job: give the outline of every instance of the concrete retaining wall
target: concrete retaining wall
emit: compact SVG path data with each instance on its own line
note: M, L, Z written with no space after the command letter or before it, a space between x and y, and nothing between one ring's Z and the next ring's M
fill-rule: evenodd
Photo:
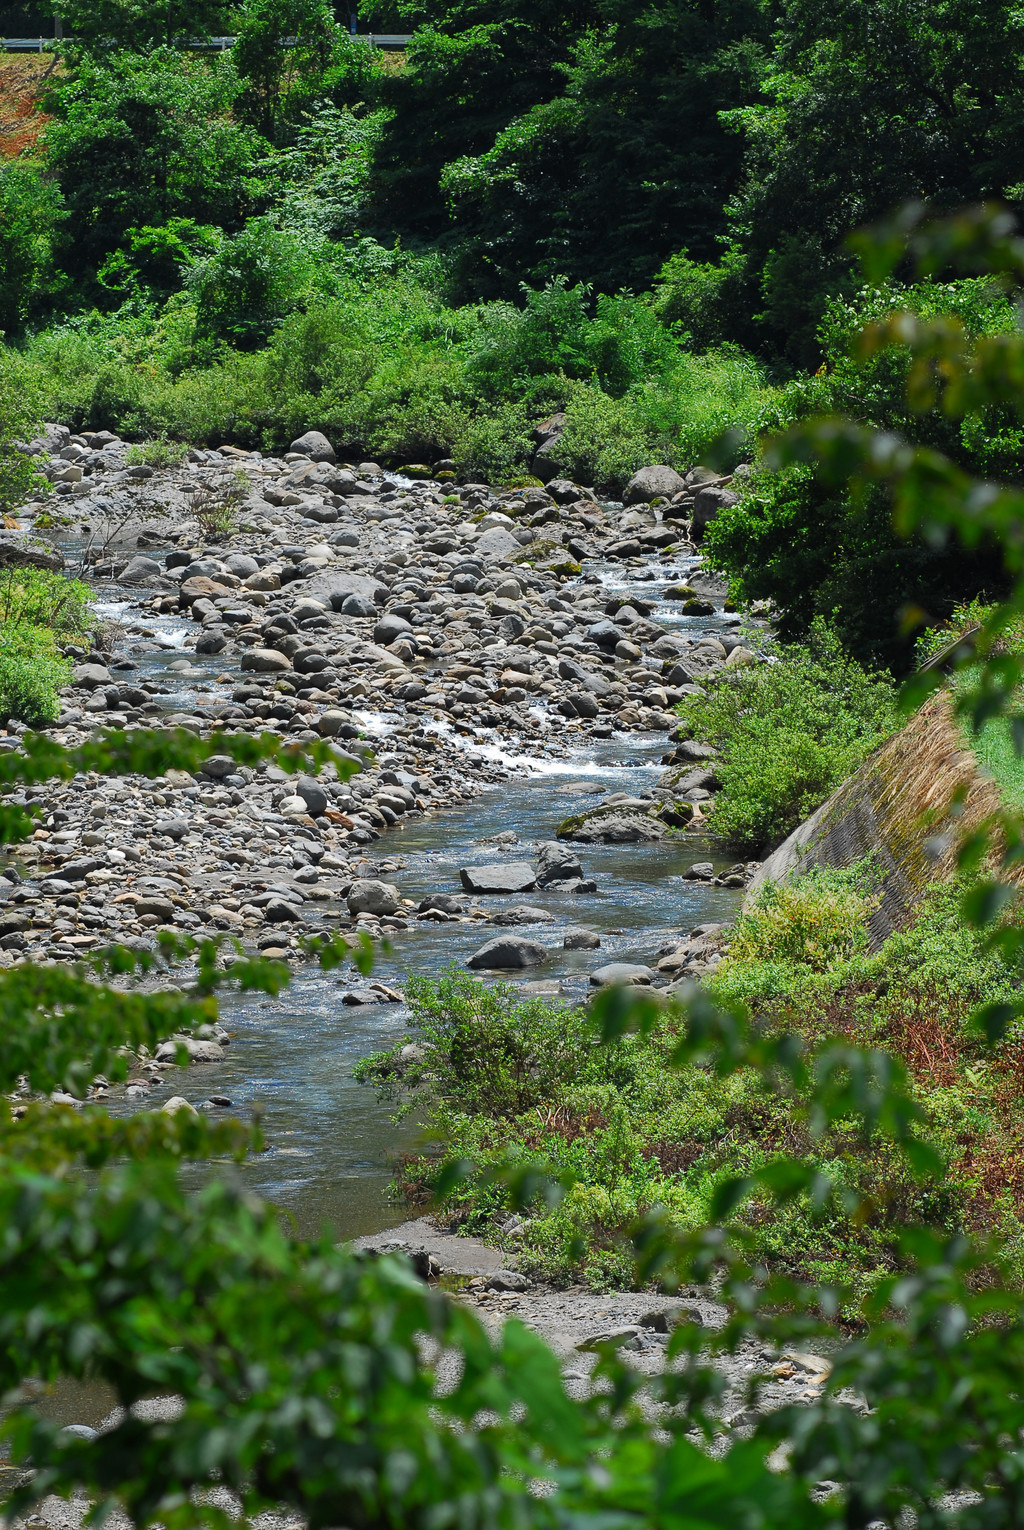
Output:
M751 882L746 901L751 901L765 881L791 881L817 866L845 868L869 857L882 897L868 925L875 950L893 930L903 927L928 884L955 875L957 845L1001 805L994 781L979 774L975 757L965 747L947 694L933 697L766 860Z

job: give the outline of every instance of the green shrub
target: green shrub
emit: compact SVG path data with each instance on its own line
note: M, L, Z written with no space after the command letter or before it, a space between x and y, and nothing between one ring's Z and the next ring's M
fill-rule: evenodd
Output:
M993 537L982 536L966 547L947 537L903 536L893 524L891 495L883 484L869 481L855 492L800 463L776 472L758 471L747 484L737 505L721 510L707 530L704 546L707 557L730 577L733 593L740 600L770 599L778 609L779 631L786 640L804 637L818 616L834 623L845 647L864 663L904 672L913 661L915 629L941 623L956 605L985 591L995 599L1007 585L1002 556ZM1018 482L1024 474L1024 431L1006 406L988 407L957 421L935 404L928 391L931 367L923 374L911 407L906 393L912 358L905 348L888 349L862 363L853 358L853 339L863 324L883 320L900 305L922 320L951 324L967 341L980 334L1012 335L1018 322L1014 306L987 278L947 283L924 282L905 290L889 286L862 289L854 300L829 302L820 333L826 363L815 377L794 379L771 399L763 420L767 426L786 425L813 414L850 412L862 422L944 452L966 470Z
M0 717L5 721L13 719L37 726L54 721L60 712L59 690L71 682L71 666L58 655L52 631L24 620L0 620Z
M771 662L720 672L703 696L688 698L677 709L694 737L717 748L722 759L717 769L723 784L709 816L710 828L737 850L758 853L779 842L827 797L899 724L895 690L888 676L867 671L844 654L834 633L821 621L814 623L807 646L782 647Z
M164 46L139 54L125 50L79 60L73 73L61 82L50 105L56 116L46 130L47 166L62 188L75 241L68 248L69 263L88 282L106 255L124 244L129 228L161 225L178 216L232 230L240 227L247 194L244 181L265 144L249 129L232 120L231 109L242 85L228 55L199 60Z
M78 636L93 624L89 608L90 590L81 580L70 579L59 573L31 568L8 568L0 571L0 623L29 624L66 637Z
M55 245L66 217L59 187L44 175L42 166L33 160L22 158L0 164L0 331L17 332L30 317L36 317L58 291L60 283L56 268Z
M129 445L124 459L128 465L143 464L159 468L167 468L181 465L185 458L189 449L187 443L160 439Z
M449 1107L470 1116L481 1115L496 1119L520 1114L540 1102L558 1098L567 1085L585 1072L597 1040L585 1011L539 998L521 999L512 984L487 985L453 966L436 983L410 975L406 997L425 1053L413 1074L404 1080L408 1087L429 1078L431 1093ZM362 1069L362 1077L384 1079L393 1074L401 1046L378 1056Z
M765 883L752 906L742 913L729 937L729 961L742 963L772 960L824 972L868 949L866 922L873 900L866 895L860 870L840 871L822 868L798 879L794 884Z

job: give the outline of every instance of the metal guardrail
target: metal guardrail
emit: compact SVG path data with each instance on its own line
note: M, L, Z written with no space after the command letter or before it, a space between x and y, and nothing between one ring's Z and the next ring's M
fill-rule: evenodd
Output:
M42 52L56 41L73 39L57 39L53 37L25 38L0 38L0 50L16 52ZM388 48L403 48L412 40L412 34L349 34L353 40L367 42L371 47ZM207 40L195 39L188 45L193 48L226 50L234 45L236 37L211 38ZM286 38L283 46L294 46L298 39Z

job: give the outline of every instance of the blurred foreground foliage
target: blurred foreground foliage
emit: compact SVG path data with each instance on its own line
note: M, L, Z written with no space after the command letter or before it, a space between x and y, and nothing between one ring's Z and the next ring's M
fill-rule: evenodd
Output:
M630 1229L637 1279L667 1288L715 1279L732 1315L722 1332L681 1324L668 1347L679 1366L648 1387L667 1408L654 1425L638 1399L638 1380L609 1348L599 1366L605 1387L584 1403L567 1397L556 1358L514 1318L493 1338L468 1311L416 1281L401 1261L288 1238L275 1214L217 1179L194 1198L180 1190L173 1161L243 1151L246 1130L174 1118L154 1126L104 1122L102 1111L4 1105L0 1125L0 1357L7 1410L2 1428L14 1462L32 1465L10 1494L9 1509L22 1513L48 1493L86 1492L102 1512L120 1503L137 1524L228 1524L208 1490L228 1488L244 1514L285 1507L317 1526L664 1527L671 1529L897 1524L909 1508L920 1526L1015 1527L1023 1521L1024 1303L999 1249L913 1225L892 1232L898 1260L860 1299L833 1280L798 1280L771 1274L756 1256L740 1213L752 1199L866 1216L871 1196L821 1164L780 1154L716 1183L706 1224L680 1231L655 1204ZM744 1070L795 1098L812 1141L840 1128L865 1149L897 1154L916 1183L940 1185L946 1170L902 1065L882 1047L763 1026L745 1005L697 991L667 1006L659 996L612 988L592 1004L593 1039L614 1048L630 1035L669 1033L665 1067L700 1067L723 1079ZM124 1050L211 1017L215 987L231 979L276 991L285 975L271 963L219 962L216 947L185 944L166 953L197 963L192 994L127 996L103 982L138 959L123 951L95 958L92 968L17 968L0 975L0 1090L81 1093L96 1070L124 1073ZM985 623L987 637L1024 607L1024 496L969 476L939 452L836 418L806 422L772 448L779 464L814 461L837 478L861 477L892 489L899 530L1001 545L1016 591ZM910 347L909 406L967 411L1024 398L1024 336L973 337L953 321L891 312L860 338L862 348ZM701 1442L721 1430L714 1408L722 1383L707 1360L755 1335L770 1343L810 1343L841 1310L856 1316L817 1401L757 1417L749 1440L728 1433L713 1458ZM68 755L40 738L0 757L3 788L90 770L193 768L214 746L188 737L118 735ZM865 248L876 269L911 255L926 271L951 258L982 258L1020 281L1024 252L998 214L983 212L928 228L911 216ZM1009 813L962 848L964 873L973 877L963 912L1015 964L1024 932L998 915L1013 898L1024 830ZM126 1411L94 1440L68 1435L41 1417L20 1390L27 1379L66 1375L104 1379ZM1021 657L986 648L958 702L968 726L1005 714L1020 739ZM512 1165L451 1163L436 1185L442 1195L486 1172L517 1205L572 1192L536 1160ZM996 1046L1024 1007L1010 998L982 1010L979 1035ZM180 1412L159 1422L134 1405L161 1391L181 1398ZM273 741L218 738L215 749L247 759L273 750ZM1 823L9 843L31 830L31 818L9 806ZM514 1048L507 1048L502 1090L518 1098ZM489 1017L489 1046L503 1047L500 1005ZM815 961L828 960L829 930L815 926ZM343 953L325 944L318 955L329 966ZM910 700L937 681L924 675Z

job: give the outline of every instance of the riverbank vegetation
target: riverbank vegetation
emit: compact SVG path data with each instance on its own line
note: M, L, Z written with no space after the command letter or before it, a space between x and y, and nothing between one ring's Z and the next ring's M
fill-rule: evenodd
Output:
M754 455L759 432L833 409L948 451L969 470L1020 475L1021 433L1006 413L984 406L954 423L939 409L906 407L906 355L852 361L850 337L893 304L963 323L970 335L1015 331L1015 304L984 278L911 281L906 270L865 288L845 239L850 227L923 190L951 202L990 194L1015 199L1013 11L998 4L966 24L959 0L916 16L884 3L875 29L860 27L857 7L751 0L712 12L694 0L644 4L628 15L600 0L530 11L469 0L402 13L378 6L361 24L414 32L408 50L385 56L353 38L325 0L195 1L145 24L128 3L69 4L59 65L39 86L37 135L21 135L0 166L0 320L14 387L32 392L38 413L135 437L281 448L302 429L322 428L345 455L400 463L452 459L465 477L506 482L529 471L537 421L564 410L559 469L612 492L647 461L689 467L718 441L723 466ZM739 508L712 525L707 548L742 597L774 600L786 638L802 638L822 615L862 662L903 670L911 660L915 612L937 621L959 600L1003 588L995 546L953 551L894 536L884 489L856 500L796 469L755 475ZM859 147L882 134L899 147L881 171ZM226 52L190 46L221 27L239 39Z
M844 651L834 632L818 617L805 644L769 645L769 662L721 672L703 687L703 691L678 705L684 731L716 751L715 773L720 785L707 818L709 829L735 851L760 856L784 839L897 727L900 719L896 689L887 673L867 671Z
M924 1136L948 1164L942 1185L918 1185L902 1159L875 1140L862 1145L842 1124L816 1141L808 1123L808 1092L772 1093L755 1069L721 1076L699 1064L671 1068L679 1037L677 1016L604 1047L585 1011L542 1000L516 1001L514 986L485 990L473 978L453 971L437 985L418 983L409 997L421 1054L410 1069L398 1046L363 1068L396 1097L427 1102L431 1151L402 1167L399 1190L421 1200L446 1182L451 1160L542 1167L556 1180L569 1176L572 1189L553 1207L539 1194L519 1217L507 1179L483 1177L442 1197L443 1210L468 1230L497 1240L531 1273L566 1284L581 1279L599 1290L632 1283L633 1267L622 1233L657 1205L681 1234L704 1226L723 1182L765 1167L783 1150L837 1180L857 1202L856 1216L843 1211L841 1201L817 1212L810 1194L781 1205L756 1198L741 1217L750 1256L796 1279L837 1283L860 1295L900 1267L899 1229L912 1220L943 1235L999 1236L1024 1282L1024 1183L1017 1171L1020 1107L1017 1038L994 1055L969 1020L979 1005L998 1002L1016 993L1016 974L959 912L964 888L950 884L928 894L912 923L870 953L865 923L876 896L870 876L855 867L848 872L816 871L791 888L768 887L730 933L726 958L703 983L708 996L725 1005L743 1004L765 1036L799 1033L809 1045L834 1036L853 1046L883 1047L904 1059L924 1121ZM493 1091L486 1081L512 1066L530 1083L526 1092Z
M94 623L89 606L89 589L84 583L57 573L34 568L10 567L0 571L0 719L39 725L54 721L60 712L59 691L71 681L71 666L60 650L68 644L81 639Z

